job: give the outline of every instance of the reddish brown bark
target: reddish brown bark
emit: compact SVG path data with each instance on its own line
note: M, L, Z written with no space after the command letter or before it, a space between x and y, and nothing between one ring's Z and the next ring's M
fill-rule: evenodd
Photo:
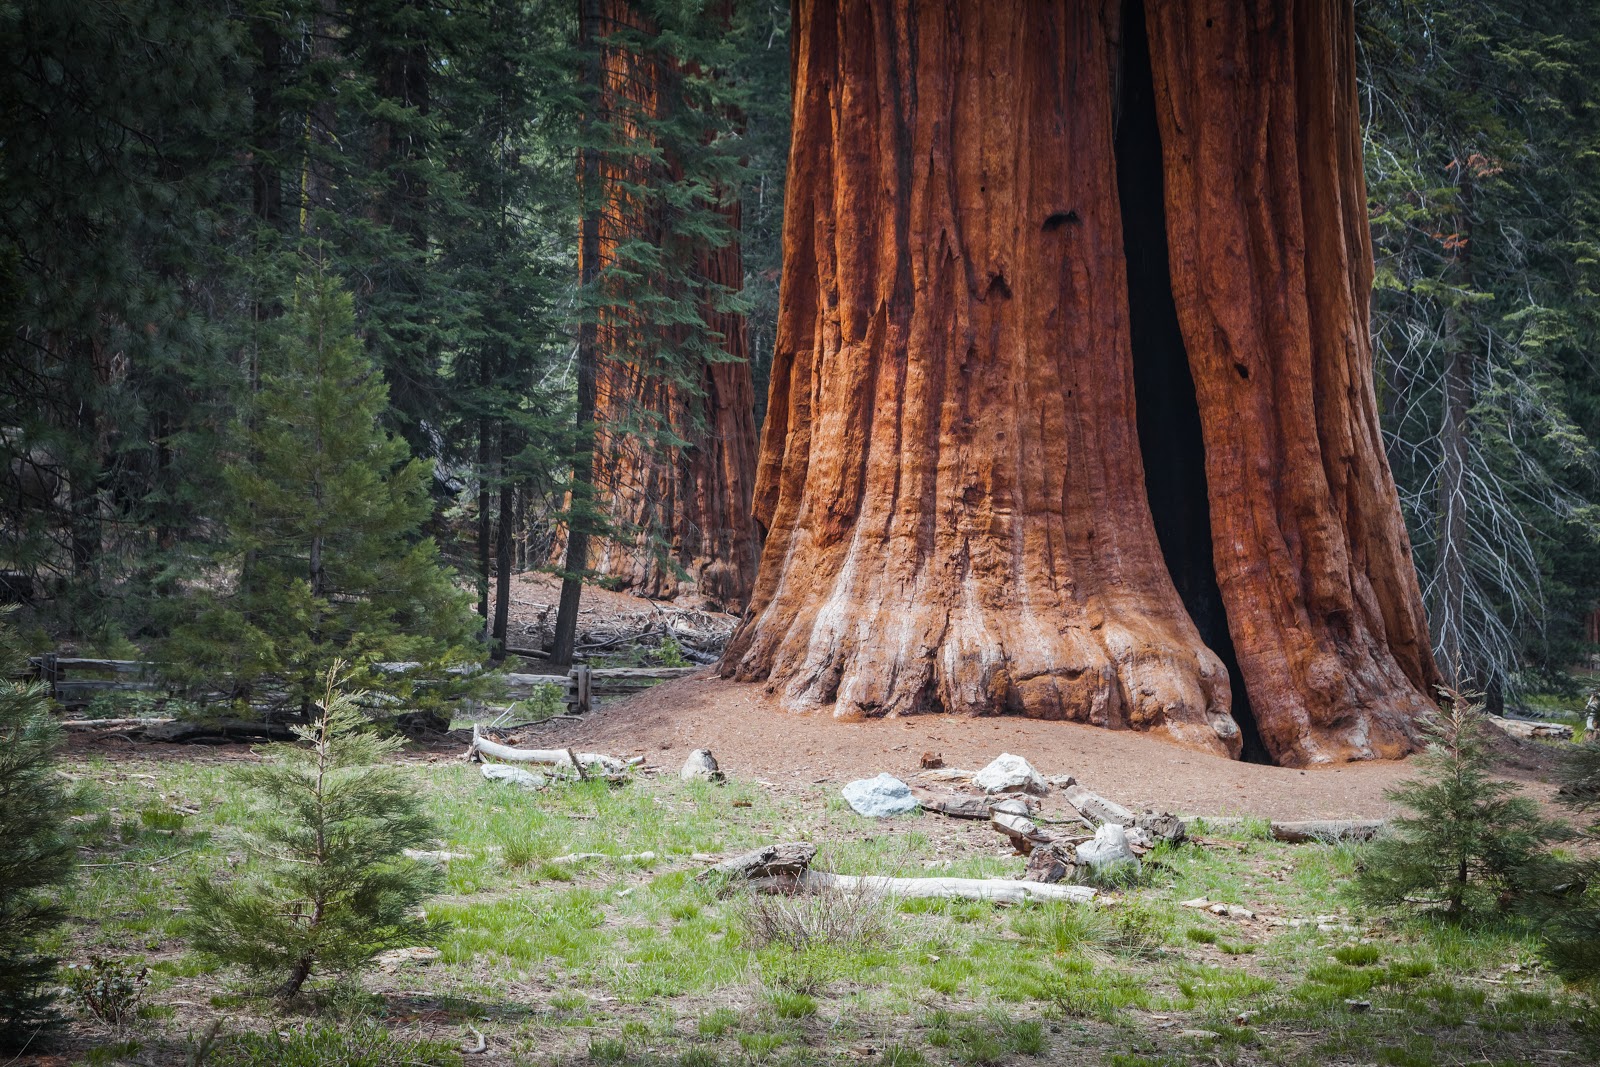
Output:
M596 572L654 597L694 592L730 607L743 607L754 578L759 543L749 507L754 480L756 438L744 316L704 308L704 329L718 335L728 361L702 363L696 381L680 385L673 370L661 366L653 349L680 339L644 321L621 300L606 305L599 326L595 485L597 506L617 535L591 545L590 566ZM652 164L638 154L616 153L602 163L602 180L609 189L601 224L600 262L607 265L620 242L641 239L694 259L694 273L716 288L742 289L743 260L736 240L720 248L694 247L677 239L658 208L629 196L626 187L678 179L671 160ZM646 144L650 136L630 116L661 117L677 74L660 58L639 55L618 43L602 50L607 108L622 140ZM642 25L641 17L626 0L604 0L605 36ZM725 211L736 234L739 218L736 204ZM671 438L687 444L664 447L660 441Z
M1202 414L1217 572L1243 677L1266 745L1278 761L1289 764L1404 754L1414 745L1413 718L1429 706L1426 693L1436 679L1415 571L1377 421L1368 326L1372 265L1356 95L1353 16L1346 0L1214 0L1210 3L1150 4L1150 38L1166 173L1166 204L1173 287Z
M1227 673L1183 608L1155 535L1136 428L1126 269L1113 147L1122 8L1115 0L1021 3L800 0L795 28L794 121L785 227L785 281L756 492L756 515L769 532L749 615L723 660L725 674L766 681L795 707L832 704L841 717L926 712L1012 713L1158 731L1193 747L1240 755ZM1397 502L1377 436L1365 328L1367 248L1345 22L1307 24L1300 49L1342 42L1321 69L1302 61L1297 82L1289 20L1249 55L1187 54L1210 43L1175 21L1189 5L1160 5L1150 27L1166 172L1173 282L1207 448L1213 554L1243 675L1269 754L1286 764L1400 754L1431 670ZM1210 262L1219 210L1258 254ZM1273 108L1255 112L1226 93L1276 92ZM1186 195L1186 182L1209 182L1246 200ZM1316 200L1316 236L1302 239L1301 202ZM1290 181L1302 166L1328 173Z

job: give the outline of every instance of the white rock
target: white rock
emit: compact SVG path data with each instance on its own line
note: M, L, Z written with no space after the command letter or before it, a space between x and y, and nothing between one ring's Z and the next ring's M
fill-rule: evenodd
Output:
M481 773L486 780L510 782L528 788L540 788L547 784L548 779L544 776L519 767L486 763L481 765Z
M698 749L691 753L680 772L680 778L685 781L699 780L714 781L723 781L723 776L711 751L707 749Z
M1124 828L1111 822L1096 829L1094 840L1076 845L1077 858L1099 872L1125 864L1131 864L1136 870L1140 863L1129 846Z
M1211 903L1207 897L1203 896L1180 902L1179 906L1193 908L1206 908Z
M841 794L857 813L871 817L886 817L915 811L918 805L907 784L886 773L880 773L876 778L853 781L841 789Z
M1020 792L1041 796L1048 795L1049 787L1044 780L1025 758L1007 753L1003 753L973 777L974 784L983 789L985 793Z

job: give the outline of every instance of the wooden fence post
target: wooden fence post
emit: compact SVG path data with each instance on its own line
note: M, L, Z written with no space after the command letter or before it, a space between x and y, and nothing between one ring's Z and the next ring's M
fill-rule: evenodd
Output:
M569 713L587 713L591 706L591 679L590 668L585 665L573 665L568 676L568 702L567 707Z

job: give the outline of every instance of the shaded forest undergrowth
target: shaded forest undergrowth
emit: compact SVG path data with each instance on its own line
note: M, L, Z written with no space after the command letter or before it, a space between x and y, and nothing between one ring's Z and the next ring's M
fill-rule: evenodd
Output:
M84 867L62 902L75 918L50 947L69 962L99 957L150 970L131 1022L117 1029L84 1015L54 1049L78 1062L254 1064L528 1062L965 1064L1092 1062L1120 1064L1363 1062L1384 1064L1589 1062L1600 1053L1600 1012L1539 969L1533 928L1514 918L1459 928L1359 909L1343 893L1360 855L1349 846L1283 845L1247 828L1151 854L1137 883L1106 892L1093 908L921 900L888 905L842 896L784 917L696 876L716 857L777 840L809 839L820 845L819 865L850 873L1010 877L1023 867L988 828L924 814L878 823L855 816L828 784L782 795L746 779L720 785L644 775L619 786L596 780L533 793L483 780L474 768L442 756L404 758L440 827L447 889L427 905L428 917L450 924L431 952L404 951L353 987L317 987L285 1014L194 960L180 936L185 880L244 860L231 834L247 811L224 773L237 759L208 754L176 759L74 757L62 766L78 784ZM1255 918L1221 918L1180 904L1201 896L1250 908ZM574 853L653 858L567 860ZM195 1053L213 1023L218 1024L206 1055Z

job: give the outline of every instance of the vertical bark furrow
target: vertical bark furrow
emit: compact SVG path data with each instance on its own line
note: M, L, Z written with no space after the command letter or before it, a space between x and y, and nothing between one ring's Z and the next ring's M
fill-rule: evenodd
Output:
M904 0L886 5L802 3L796 33L796 84L784 302L757 496L770 533L748 620L729 649L724 670L741 678L764 678L794 706L833 705L842 716L948 711L1023 714L1160 730L1195 746L1237 755L1240 735L1227 712L1227 676L1195 632L1165 572L1142 490L1111 138L1111 40L1117 4L914 5Z
M1240 665L1266 746L1277 761L1291 764L1404 755L1415 744L1413 717L1427 706L1423 688L1433 677L1425 644L1419 644L1420 601L1395 492L1377 437L1366 314L1371 251L1349 216L1365 211L1355 133L1348 5L1340 1L1215 3L1149 5L1149 31L1165 160L1168 237L1174 291L1204 427L1215 564Z

